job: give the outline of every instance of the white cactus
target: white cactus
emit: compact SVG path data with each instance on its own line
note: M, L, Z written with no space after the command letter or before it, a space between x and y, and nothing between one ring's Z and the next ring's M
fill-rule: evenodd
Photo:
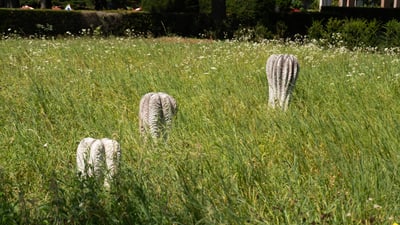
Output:
M105 174L104 186L108 188L110 185L111 180L115 175L117 173L120 161L121 155L121 151L120 146L118 142L114 140L106 138L100 139L96 139L89 137L81 140L77 148L77 154L76 158L77 162L77 169L80 174L82 178L89 177L93 176L99 179L103 179Z
M299 66L297 58L293 55L287 54L272 54L268 59L266 65L266 70L269 88L269 106L275 109L277 104L283 111L287 110L292 92L295 86L298 75L299 70Z
M102 177L102 167L104 167L104 163L103 165L105 153L104 147L101 141L90 137L82 140L78 146L77 151L77 162L78 172L80 172L83 177L90 176Z
M161 92L152 92L144 95L141 99L139 108L139 128L142 135L149 133L154 138L158 138L162 135L165 139L166 138L168 130L170 130L172 125L172 118L176 115L177 111L177 104L175 99L171 96L165 93Z

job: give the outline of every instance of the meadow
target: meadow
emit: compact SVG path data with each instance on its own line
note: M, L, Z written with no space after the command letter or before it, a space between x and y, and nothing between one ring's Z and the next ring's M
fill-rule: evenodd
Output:
M54 40L8 39L0 42L0 224L394 224L400 220L400 55L390 52L349 51L343 48L321 48L313 44L270 42L259 43L171 38L146 39L136 38L61 38ZM80 182L76 174L76 147L81 139L88 136L96 138L108 137L118 140L123 151L121 170L110 191L105 190L93 180ZM138 109L141 96L152 91L165 91L177 99L179 110L167 143L143 142L138 129ZM268 108L268 85L264 65L270 54L287 53L296 55L300 65L300 72L288 110L284 112Z

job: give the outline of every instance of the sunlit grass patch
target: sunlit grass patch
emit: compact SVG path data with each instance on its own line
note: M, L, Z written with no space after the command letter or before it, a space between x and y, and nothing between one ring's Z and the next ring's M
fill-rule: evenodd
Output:
M394 223L400 219L398 179L400 123L398 98L400 97L398 55L390 53L371 53L334 49L322 49L312 44L256 43L214 41L174 38L163 39L93 38L58 40L5 40L0 43L1 76L0 93L0 146L0 170L1 174L0 195L4 200L0 207L6 211L4 221L33 224L39 221L52 223L163 224L183 223L228 224L376 224ZM76 175L75 155L77 143L84 137L98 137L108 137L118 140L123 151L121 172L111 193L96 189L96 184L87 184L84 190ZM166 143L144 143L140 136L138 115L140 98L146 93L159 91L171 94L179 104L179 110ZM299 59L300 71L289 109L285 113L268 109L268 83L265 69L266 61L271 54L293 54Z

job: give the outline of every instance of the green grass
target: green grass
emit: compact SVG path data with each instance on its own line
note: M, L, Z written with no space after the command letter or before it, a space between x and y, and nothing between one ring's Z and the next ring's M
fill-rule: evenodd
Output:
M184 39L100 39L78 38L53 40L4 40L0 42L0 224L392 224L400 221L400 137L400 80L399 55L348 51L341 49L321 49L312 45L268 43L213 42ZM105 191L94 181L90 180L81 183L76 176L76 147L81 139L89 136L97 138L107 137L114 138L120 142L123 152L121 173L110 193ZM138 107L141 96L150 91L166 91L178 101L179 110L167 144L143 143L138 130ZM265 71L267 57L277 53L289 53L298 56L300 67L300 73L287 113L268 109L268 86Z

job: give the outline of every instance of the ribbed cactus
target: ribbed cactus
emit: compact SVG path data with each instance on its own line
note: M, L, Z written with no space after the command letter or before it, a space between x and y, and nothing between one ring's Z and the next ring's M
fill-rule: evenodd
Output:
M120 165L121 157L121 150L120 145L117 141L107 138L102 138L101 141L104 147L105 153L105 164L107 169L106 178L105 176L104 186L108 188L110 187L110 183L114 177L117 173Z
M104 169L104 164L103 164L105 156L105 152L104 147L101 141L90 137L82 139L78 146L77 151L77 168L80 173L82 177L91 176L102 177L103 173L102 172L103 167Z
M297 58L293 55L287 54L272 54L268 59L266 65L266 70L269 88L269 107L276 108L277 104L283 111L287 110L289 103L292 91L294 89L295 85L298 75L299 70L299 66Z
M175 99L171 96L165 93L161 92L152 92L146 94L142 97L140 101L139 112L139 128L142 135L147 135L148 131L153 138L160 138L162 135L165 139L168 131L171 127L173 118L177 112L177 104Z
M106 138L100 139L96 139L89 137L81 140L77 148L77 154L76 158L77 162L77 168L79 173L82 178L94 176L100 180L105 176L104 185L105 187L109 187L112 179L115 175L117 173L120 162L121 156L121 151L120 146L118 142L114 140Z

